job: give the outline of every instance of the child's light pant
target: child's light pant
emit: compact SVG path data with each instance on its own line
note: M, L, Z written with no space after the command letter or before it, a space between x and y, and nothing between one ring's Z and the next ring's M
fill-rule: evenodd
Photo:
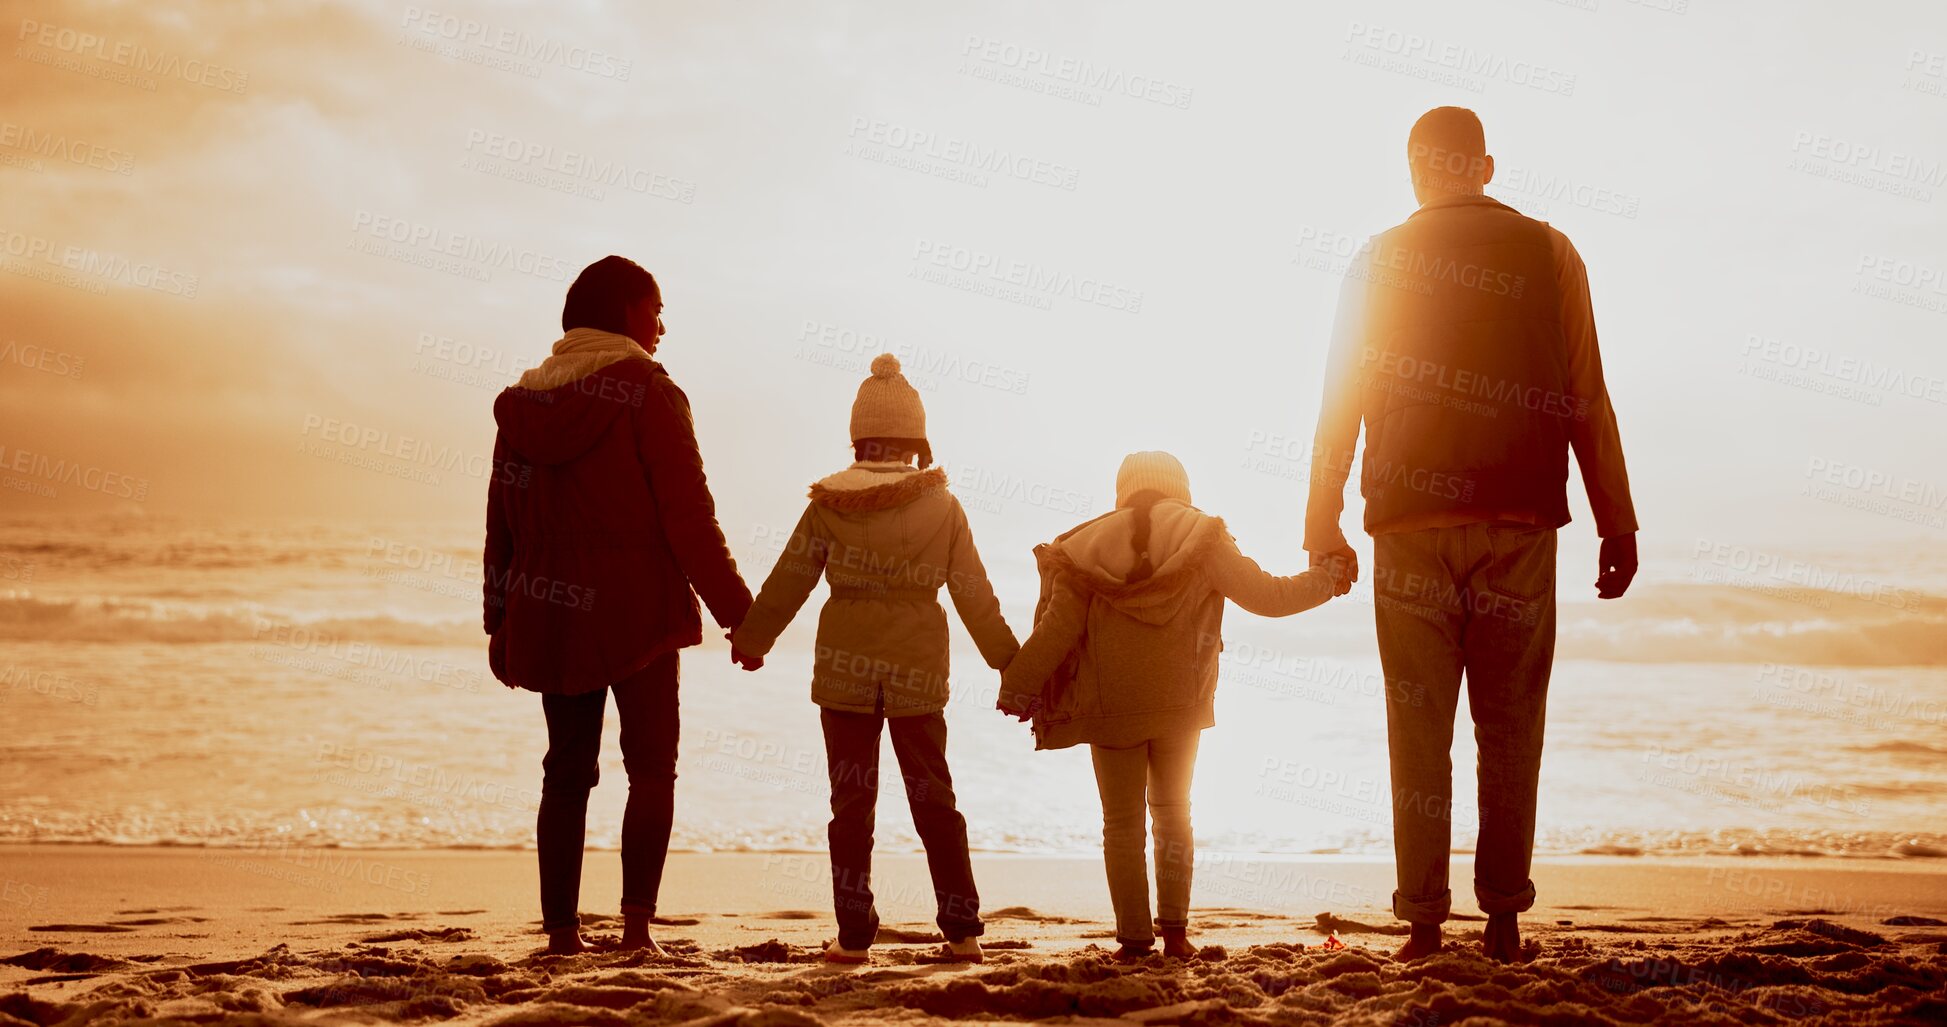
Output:
M1103 847L1119 942L1141 944L1154 941L1144 847L1146 816L1153 821L1158 901L1156 925L1166 927L1186 926L1194 863L1194 850L1190 813L1190 793L1200 732L1194 729L1168 737L1152 739L1124 748L1090 747L1103 809Z

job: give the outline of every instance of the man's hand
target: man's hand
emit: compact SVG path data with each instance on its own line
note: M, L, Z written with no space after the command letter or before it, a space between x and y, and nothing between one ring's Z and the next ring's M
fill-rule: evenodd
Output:
M1314 552L1310 554L1310 567L1326 567L1334 576L1334 595L1343 595L1349 593L1352 583L1357 581L1359 573L1358 559L1355 550L1348 544L1337 550L1326 552Z
M1638 569L1638 557L1635 533L1602 538L1599 556L1599 573L1595 585L1600 599L1614 599L1622 596L1630 585Z

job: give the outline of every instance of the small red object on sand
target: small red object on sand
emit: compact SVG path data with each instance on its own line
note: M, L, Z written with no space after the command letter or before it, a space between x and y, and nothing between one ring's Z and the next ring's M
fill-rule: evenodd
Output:
M1347 947L1344 942L1337 937L1336 934L1331 934L1321 946L1324 951L1333 951L1343 949Z

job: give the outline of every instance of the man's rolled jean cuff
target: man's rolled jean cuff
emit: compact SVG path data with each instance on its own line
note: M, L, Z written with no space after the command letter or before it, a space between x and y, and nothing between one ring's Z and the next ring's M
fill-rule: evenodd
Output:
M1395 889L1392 905L1395 917L1415 924L1438 925L1450 918L1452 895L1450 890L1425 898L1408 898Z
M654 919L656 908L652 905L630 900L625 898L621 901L620 910L625 915L638 915Z
M543 928L544 932L551 933L562 930L577 929L580 925L578 913L575 917L564 921L549 923L544 921Z
M967 920L956 919L936 921L942 932L943 937L948 941L953 942L963 941L969 938L981 937L985 934L984 922L977 920Z
M1187 918L1174 918L1158 917L1155 922L1157 928L1187 928L1189 922Z
M1478 881L1475 882L1475 891L1480 908L1485 914L1515 913L1526 912L1533 907L1536 897L1536 890L1533 883L1530 879L1520 891L1508 893L1494 891Z

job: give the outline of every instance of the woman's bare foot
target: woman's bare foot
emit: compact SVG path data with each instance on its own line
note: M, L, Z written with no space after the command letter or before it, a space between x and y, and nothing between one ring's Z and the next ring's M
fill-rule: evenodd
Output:
M1122 942L1114 956L1117 962L1129 964L1140 962L1154 953L1153 943L1140 943Z
M1196 953L1196 948L1187 940L1187 927L1164 927L1160 929L1163 942L1163 954L1166 958L1187 959L1192 958Z
M548 932L549 939L546 951L551 955L572 955L584 952L587 948L580 935L578 926L554 929Z
M1482 938L1482 951L1489 959L1504 963L1513 962L1520 956L1521 944L1517 915L1513 913L1490 914Z
M1409 962L1428 956L1443 949L1443 940L1441 928L1438 924L1413 924L1407 943L1396 952L1393 958L1400 962Z
M623 950L642 950L654 956L663 956L667 954L649 934L650 917L640 914L624 913L624 929L618 946Z

